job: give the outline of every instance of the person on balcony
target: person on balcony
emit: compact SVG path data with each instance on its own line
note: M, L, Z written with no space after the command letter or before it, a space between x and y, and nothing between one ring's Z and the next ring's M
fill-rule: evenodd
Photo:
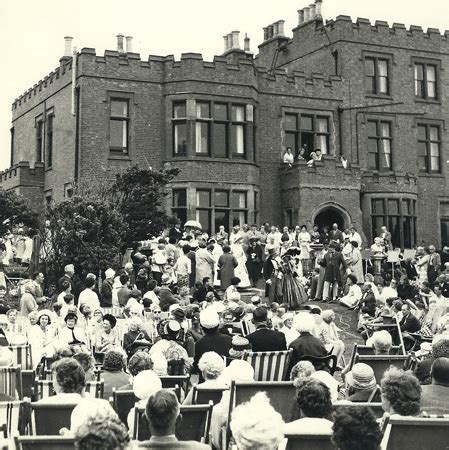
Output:
M287 147L286 151L284 154L283 158L283 162L284 164L288 164L291 166L294 162L294 156L291 147Z

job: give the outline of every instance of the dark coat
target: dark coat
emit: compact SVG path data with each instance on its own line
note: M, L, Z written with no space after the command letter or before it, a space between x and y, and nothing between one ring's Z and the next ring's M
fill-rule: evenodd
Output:
M193 366L196 370L199 360L204 353L211 351L215 352L221 356L229 356L229 351L232 346L232 340L231 336L225 334L219 333L217 328L217 331L206 335L195 343L195 353L194 357Z
M339 243L343 243L344 239L343 238L343 234L340 230L336 229L338 230L331 229L333 230L330 230L328 236L329 236L329 240L339 241Z
M288 374L289 375L291 370L295 364L299 361L301 357L306 356L320 357L324 357L328 355L327 351L322 342L318 338L314 336L309 333L301 333L301 335L290 344L289 348L293 349Z
M413 333L418 331L421 327L419 320L411 313L406 317L408 318L402 318L399 324L402 332L411 332Z
M253 352L278 351L285 351L287 348L286 344L285 335L279 331L271 330L265 327L266 326L262 326L252 333L247 335L246 337L249 341L251 345Z
M111 307L112 305L112 290L113 280L105 279L102 284L101 290L101 294L100 303L102 307Z
M335 252L331 254L329 252L324 255L322 264L325 269L324 280L331 283L336 282L341 282L341 274L340 265L346 270L347 269L347 265L341 253L335 251Z
M159 294L161 311L166 312L169 310L170 305L177 303L178 303L177 299L174 296L172 292L168 286L161 286Z
M368 314L373 317L375 316L376 308L376 300L374 294L372 290L369 290L363 294L361 300L360 299L361 311L364 313Z

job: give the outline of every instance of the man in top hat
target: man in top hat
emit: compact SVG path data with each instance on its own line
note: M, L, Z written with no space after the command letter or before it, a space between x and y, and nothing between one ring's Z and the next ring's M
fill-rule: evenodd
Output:
M275 247L273 247L268 249L268 257L265 261L263 267L263 274L266 284L265 295L268 299L269 303L276 302L282 303L282 272L281 268L282 266L282 262Z
M332 289L332 299L335 301L338 295L339 284L341 281L341 268L347 271L348 269L347 264L342 254L336 251L336 242L331 241L328 247L328 252L324 256L322 260L322 264L325 269L323 295L323 301L326 302L329 300L329 293L331 287Z

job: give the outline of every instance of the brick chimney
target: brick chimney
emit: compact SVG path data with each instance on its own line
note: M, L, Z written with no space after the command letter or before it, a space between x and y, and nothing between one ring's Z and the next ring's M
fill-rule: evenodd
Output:
M132 36L126 36L126 51L127 53L131 53L133 52L132 48L132 44L133 38Z
M323 0L315 0L315 11L316 19L322 19L322 6Z
M245 34L244 45L244 51L246 52L250 52L250 39L247 34Z
M73 38L69 36L65 36L64 38L65 44L64 55L60 58L60 62L63 62L68 60L72 58L72 44Z
M124 52L124 35L120 33L121 34L117 34L117 49L118 53L123 54Z

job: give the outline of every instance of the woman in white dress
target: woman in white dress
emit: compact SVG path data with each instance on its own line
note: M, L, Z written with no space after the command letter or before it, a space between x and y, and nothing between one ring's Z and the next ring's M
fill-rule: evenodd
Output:
M305 259L310 259L310 250L309 246L311 242L311 236L307 229L306 225L302 225L300 233L298 233L298 240L300 248L301 253L300 254L300 259L304 260Z
M246 288L251 286L247 269L246 264L247 257L246 256L243 248L241 244L242 240L242 237L239 237L231 246L231 251L233 255L236 259L238 263L237 267L235 269L235 276L241 279L239 286L241 288Z
M38 316L37 323L31 326L29 332L29 341L30 343L33 367L35 369L41 360L43 356L51 357L54 353L55 329L51 322L51 319L53 315L49 310L40 310Z
M223 252L222 246L217 243L213 240L209 241L211 242L209 243L213 245L212 254L212 255L215 261L214 270L214 276L213 285L216 286L220 286L220 281L218 277L219 270L218 265L218 261Z

